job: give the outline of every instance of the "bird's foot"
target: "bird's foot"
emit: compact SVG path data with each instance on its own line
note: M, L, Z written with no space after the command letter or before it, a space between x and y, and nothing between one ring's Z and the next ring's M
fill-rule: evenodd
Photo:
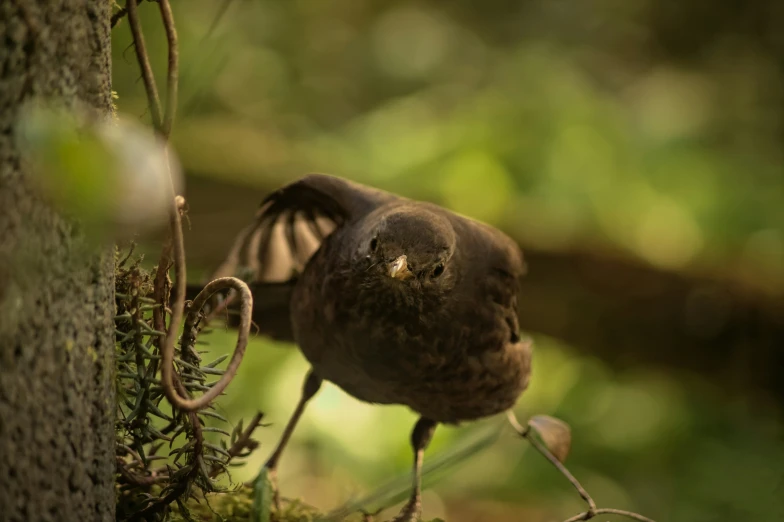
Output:
M421 515L421 501L418 499L412 499L402 508L400 513L393 519L388 522L419 522Z

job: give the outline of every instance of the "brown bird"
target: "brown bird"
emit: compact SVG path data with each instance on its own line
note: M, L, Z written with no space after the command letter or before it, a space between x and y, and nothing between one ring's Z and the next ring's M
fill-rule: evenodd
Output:
M230 255L214 276L237 274L242 266L253 271L254 319L264 333L297 343L312 367L305 380L301 398L266 466L273 478L281 455L306 405L326 378L359 400L371 403L406 405L420 415L411 435L414 457L412 494L394 522L412 522L421 515L421 472L424 452L438 423L455 424L497 414L512 407L529 382L532 345L519 337L517 313L518 280L525 272L522 254L515 242L498 230L429 203L419 202L327 175L310 175L271 194L262 204L255 221L238 236Z

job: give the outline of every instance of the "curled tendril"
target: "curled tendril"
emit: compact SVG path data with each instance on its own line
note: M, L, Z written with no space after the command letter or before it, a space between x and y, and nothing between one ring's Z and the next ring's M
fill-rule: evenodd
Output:
M210 404L228 385L235 375L244 355L250 330L253 298L249 288L243 281L233 277L224 277L213 280L198 294L189 307L182 339L183 348L191 346L195 343L199 316L201 309L212 295L221 290L232 289L236 291L240 301L240 321L238 338L234 351L225 371L219 381L200 397L195 399L184 398L177 393L173 380L174 348L167 343L162 355L161 377L163 388L167 398L174 406L183 411L195 411L203 408Z

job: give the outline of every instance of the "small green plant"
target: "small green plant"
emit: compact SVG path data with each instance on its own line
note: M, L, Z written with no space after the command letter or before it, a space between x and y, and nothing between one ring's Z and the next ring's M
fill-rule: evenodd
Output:
M124 256L116 255L116 392L117 396L116 451L118 499L116 520L164 520L173 506L177 506L180 517L189 518L186 500L221 490L215 479L228 471L228 466L238 464L256 448L258 443L251 438L253 432L260 424L262 414L257 414L246 427L240 421L230 432L223 428L230 423L209 405L199 411L185 412L169 406L165 399L160 375L161 343L166 334L162 327L168 306L168 298L160 302L153 296L155 286L152 275L141 267L141 256L131 262L132 250ZM196 332L190 332L175 350L175 384L182 396L207 391L216 383L209 380L224 373L220 366L227 356L203 364L200 353L194 349ZM219 436L217 443L206 440L208 432Z

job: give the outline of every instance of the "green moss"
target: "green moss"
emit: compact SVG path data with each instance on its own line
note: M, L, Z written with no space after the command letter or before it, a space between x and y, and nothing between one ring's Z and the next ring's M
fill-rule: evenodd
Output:
M252 487L243 487L234 491L209 494L206 502L202 499L198 502L192 498L186 504L191 519L200 522L247 522L250 518L252 506ZM297 499L284 499L282 509L279 513L273 510L271 522L316 522L323 519L325 515L314 508ZM188 522L189 518L185 517L176 506L168 520L172 522ZM345 522L361 522L363 517L359 514L345 518ZM433 519L429 522L445 522L441 519Z
M243 487L238 490L227 492L208 494L206 503L203 499L198 502L192 498L186 504L190 517L200 522L247 522L250 518L253 503L252 498L252 487ZM280 513L273 511L272 520L276 522L314 522L322 516L316 509L296 499L291 500L285 499ZM186 522L188 518L175 508L169 520L173 522ZM357 518L347 520L358 520Z

